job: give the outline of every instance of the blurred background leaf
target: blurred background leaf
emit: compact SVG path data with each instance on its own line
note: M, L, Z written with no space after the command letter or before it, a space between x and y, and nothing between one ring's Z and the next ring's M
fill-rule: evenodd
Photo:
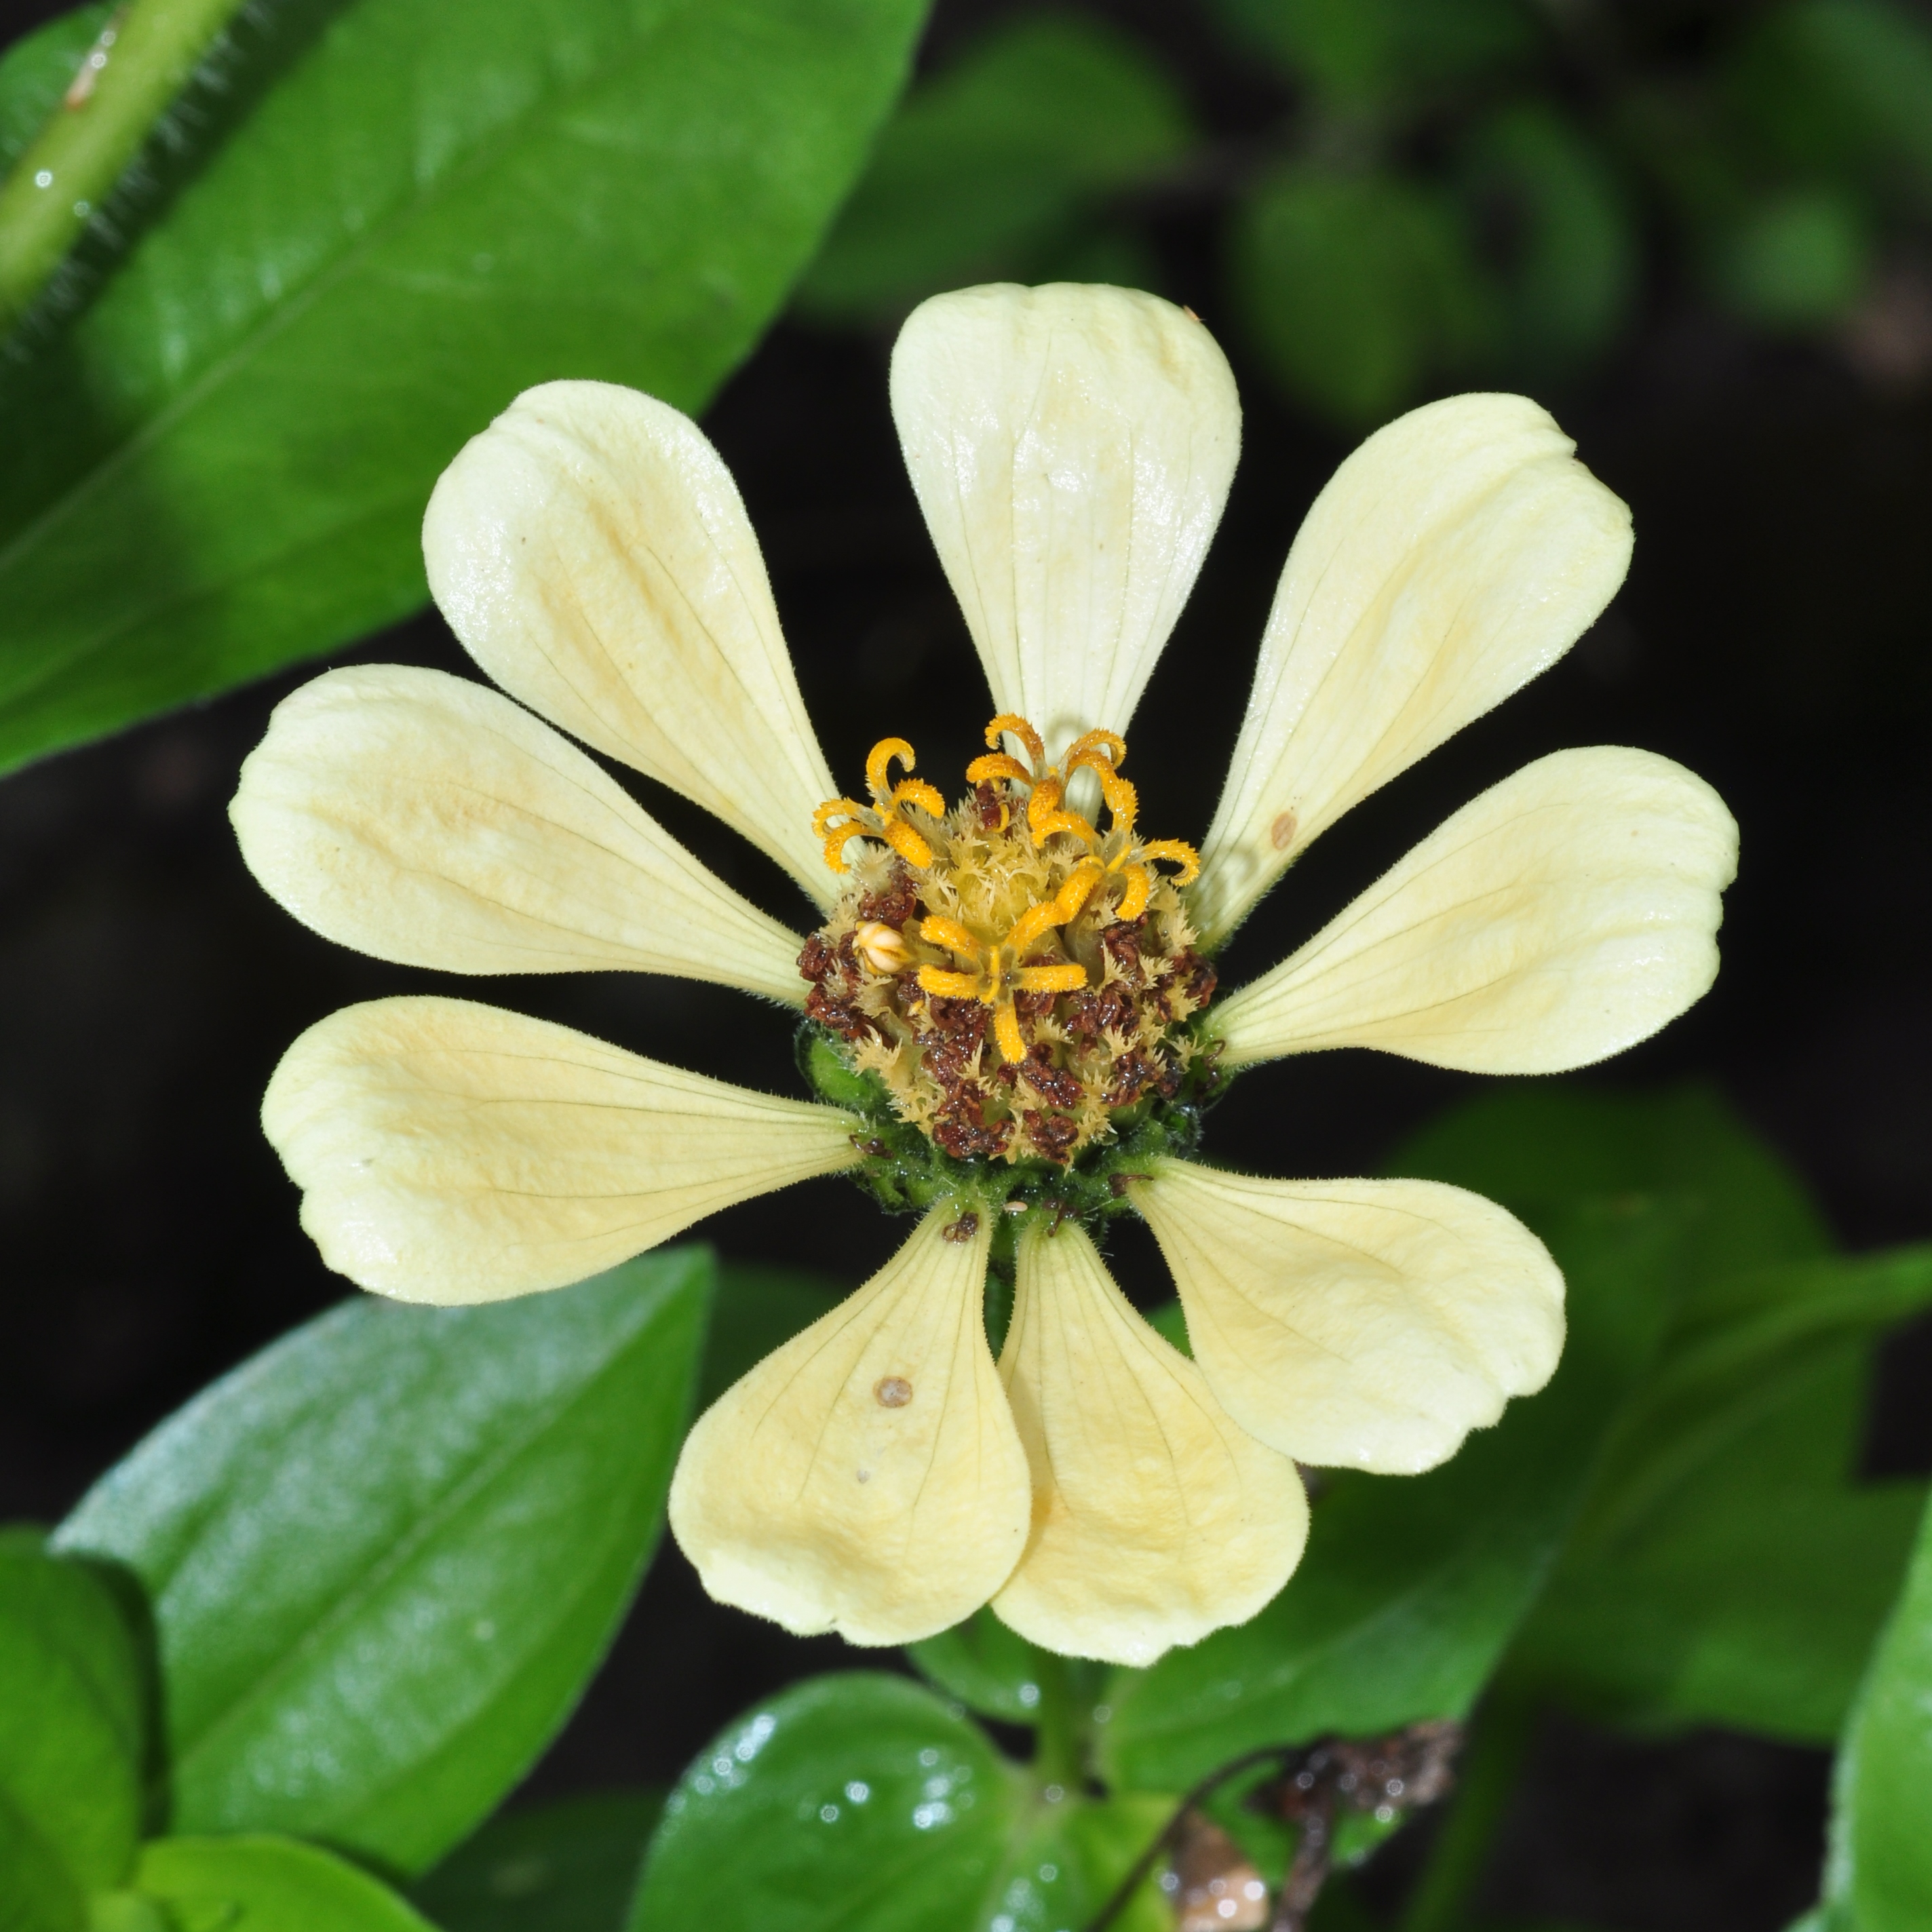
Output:
M1369 428L1417 398L1430 379L1468 367L1491 345L1498 324L1493 293L1476 264L1460 207L1443 188L1390 172L1341 173L1311 164L1293 163L1256 184L1232 216L1228 245L1231 296L1240 325L1287 391L1336 421Z
M607 1791L507 1814L489 1822L412 1889L412 1901L443 1932L619 1932L636 1883L646 1842L664 1808L662 1790Z
M1534 54L1538 38L1533 16L1515 0L1216 0L1216 9L1236 34L1274 57L1288 76L1304 82L1324 102L1348 108L1372 109L1393 105L1437 88L1462 86L1516 68Z
M1186 151L1192 138L1187 111L1172 79L1145 48L1094 17L1049 10L1024 14L990 30L963 56L921 88L886 129L866 175L799 288L800 313L819 321L893 321L920 298L941 290L986 280L1070 279L1084 240L1080 228L1102 218L1110 198L1153 179Z
M1867 1653L1898 1584L1924 1492L1920 1483L1859 1480L1870 1356L1880 1336L1932 1303L1932 1252L1838 1258L1800 1180L1708 1089L1618 1099L1524 1085L1493 1093L1448 1114L1397 1152L1393 1167L1477 1188L1538 1223L1544 1202L1576 1188L1642 1190L1670 1178L1694 1214L1685 1289L1658 1366L1614 1431L1551 1585L1522 1638L1517 1667L1571 1708L1650 1729L1717 1722L1820 1743L1836 1736Z

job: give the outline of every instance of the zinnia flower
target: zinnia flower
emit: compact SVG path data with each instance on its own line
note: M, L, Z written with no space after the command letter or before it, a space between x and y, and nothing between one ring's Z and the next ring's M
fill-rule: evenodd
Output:
M458 454L434 492L424 530L431 589L458 638L504 691L403 666L334 670L286 700L245 768L232 813L248 866L285 908L321 933L386 960L478 974L613 968L693 976L800 1008L816 1102L748 1092L495 1007L438 997L385 999L338 1012L298 1040L274 1076L263 1116L326 1261L368 1289L424 1303L481 1302L580 1280L750 1196L842 1169L919 1223L880 1274L743 1378L693 1428L671 1490L671 1527L712 1595L803 1631L896 1644L945 1629L982 1605L1052 1650L1138 1664L1258 1610L1295 1568L1308 1518L1296 1463L1425 1470L1551 1375L1563 1336L1562 1277L1537 1239L1493 1204L1430 1182L1265 1180L1194 1160L1203 1105L1234 1072L1280 1056L1354 1045L1486 1073L1547 1072L1593 1063L1653 1033L1708 988L1736 827L1710 788L1668 760L1616 747L1558 752L1478 796L1276 969L1218 1002L1211 956L1296 857L1343 812L1555 661L1601 611L1628 566L1629 519L1540 407L1510 395L1466 395L1417 410L1371 436L1320 495L1288 555L1225 791L1200 848L1142 835L1123 736L1219 520L1238 449L1239 405L1225 358L1190 313L1114 288L994 286L928 302L898 339L890 395L913 484L992 688L988 748L952 806L892 737L868 760L866 800L838 795L799 698L758 548L728 472L691 421L650 397L590 382L532 389ZM784 866L812 903L814 931L790 931L714 878L560 730L706 807ZM1121 1212L1146 1218L1178 1284L1192 1360L1145 1325L1109 1277L1092 1233ZM982 1311L990 1265L1015 1298L997 1364Z

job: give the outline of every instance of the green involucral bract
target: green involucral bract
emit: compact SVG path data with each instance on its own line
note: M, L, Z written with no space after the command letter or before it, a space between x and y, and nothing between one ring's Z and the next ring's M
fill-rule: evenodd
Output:
M853 1070L832 1036L808 1021L799 1029L797 1052L801 1070L822 1099L860 1116L865 1124L856 1139L864 1158L851 1177L890 1213L922 1213L943 1201L971 1202L996 1214L1010 1201L1096 1226L1132 1209L1124 1186L1161 1156L1186 1157L1199 1145L1202 1115L1226 1088L1207 1054L1198 1060L1174 1100L1145 1099L1114 1116L1115 1138L1095 1144L1065 1167L1042 1159L957 1159L897 1115L884 1084L877 1076Z

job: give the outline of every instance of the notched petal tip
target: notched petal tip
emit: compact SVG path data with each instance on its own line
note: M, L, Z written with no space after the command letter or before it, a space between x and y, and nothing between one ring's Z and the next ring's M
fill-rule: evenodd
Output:
M1002 284L934 296L913 311L894 346L890 380L892 406L914 490L1000 710L1032 719L1054 758L1078 734L1096 724L1124 730L1190 590L1221 514L1239 450L1240 404L1225 356L1197 319L1154 296L1115 288L1063 284L1032 289Z
M1309 1524L1305 1490L1293 1462L1237 1426L1215 1400L1200 1370L1151 1330L1125 1301L1083 1230L1072 1223L1030 1230L1020 1245L1015 1312L999 1366L1033 1474L1033 1528L1024 1557L992 1605L997 1616L1029 1640L1060 1653L1143 1668L1170 1648L1250 1618L1279 1592L1299 1562Z
M1262 1441L1304 1462L1394 1474L1418 1474L1452 1456L1469 1430L1495 1423L1508 1400L1541 1389L1555 1370L1564 1338L1562 1275L1538 1238L1496 1204L1442 1183L1404 1180L1294 1182L1253 1178L1169 1160L1132 1189L1178 1284L1196 1356L1211 1389L1236 1420Z
M285 1053L263 1099L263 1130L304 1196L302 1220L330 1266L364 1288L400 1300L444 1304L484 1302L569 1285L650 1249L724 1206L854 1163L850 1118L832 1109L757 1094L634 1055L566 1028L465 1000L404 997L346 1008L311 1027Z
M1029 1503L1028 1468L986 1340L981 1299L990 1234L982 1216L968 1221L950 1204L933 1210L882 1271L842 1304L756 1366L701 1417L687 1440L673 1481L669 1508L672 1532L711 1596L806 1635L835 1630L858 1646L908 1643L951 1627L983 1604L1005 1580L1025 1544Z
M697 425L668 404L616 385L559 381L526 391L458 455L435 486L424 520L424 552L433 596L466 650L504 688L565 730L694 800L765 850L821 905L836 896L809 829L813 808L834 790L798 691L757 542L730 473Z
M1702 996L1715 979L1722 892L1736 874L1738 828L1720 798L1705 782L1665 758L1622 747L1599 747L1556 753L1518 771L1453 816L1287 962L1223 1001L1213 1022L1228 1065L1346 1046L1372 1047L1445 1067L1504 1075L1561 1072L1595 1063L1648 1037Z
M1632 548L1629 510L1574 456L1574 445L1541 407L1521 396L1475 394L1449 398L1410 412L1378 431L1346 460L1312 507L1291 549L1262 640L1246 714L1189 904L1208 941L1219 944L1302 851L1342 813L1549 667L1594 622L1624 577Z
M546 724L488 687L422 667L370 665L328 671L279 704L264 740L244 763L230 813L246 864L272 897L313 931L366 954L400 963L478 974L617 969L664 973L726 984L798 1006L805 990L795 964L801 939L739 897L674 840L591 760Z

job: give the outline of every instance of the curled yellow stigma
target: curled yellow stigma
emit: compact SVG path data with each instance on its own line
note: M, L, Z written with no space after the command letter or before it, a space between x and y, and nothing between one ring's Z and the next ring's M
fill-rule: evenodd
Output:
M1027 1050L1014 1003L1016 993L1058 993L1078 991L1088 984L1086 969L1074 961L1028 962L1028 956L1050 931L1076 918L1105 874L1100 862L1088 859L1070 874L1054 898L1034 904L998 942L984 941L956 920L928 914L921 923L919 936L928 944L942 947L964 964L964 970L922 965L917 975L918 984L930 996L976 1000L992 1010L994 1034L1003 1058L1010 1064L1024 1060Z
M823 839L825 862L836 874L848 871L844 848L855 836L881 840L915 870L924 871L932 865L934 854L931 840L906 816L907 807L915 807L936 820L944 818L946 802L932 784L907 776L893 785L890 768L896 761L909 773L916 767L914 749L908 740L891 736L874 745L866 761L866 780L874 803L870 808L845 796L825 802L815 810L812 822L814 835Z
M1102 860L1108 880L1119 880L1124 888L1115 908L1117 916L1124 921L1137 920L1146 910L1153 887L1152 866L1162 861L1179 868L1176 884L1184 887L1199 876L1199 859L1196 849L1185 842L1168 839L1142 842L1134 837L1138 803L1135 788L1120 775L1117 767L1125 755L1125 743L1112 734L1090 733L1070 748L1066 760L1068 772L1083 767L1095 772L1109 813L1109 828L1104 840L1089 837L1089 848Z
M1000 714L988 724L985 736L990 752L968 766L967 776L974 784L996 781L1021 783L1031 788L1027 809L1028 823L1036 842L1064 834L1078 838L1100 865L1105 881L1121 889L1114 908L1117 917L1131 922L1144 914L1151 895L1156 862L1178 867L1177 885L1190 885L1199 874L1199 856L1193 847L1179 840L1138 841L1133 836L1138 804L1135 788L1119 773L1127 750L1124 737L1106 728L1090 730L1072 741L1059 766L1049 766L1041 736L1028 720L1016 714ZM1105 836L1064 804L1066 788L1076 771L1090 769L1100 782L1111 820ZM1030 756L1030 766L997 748L1006 734L1018 740Z

